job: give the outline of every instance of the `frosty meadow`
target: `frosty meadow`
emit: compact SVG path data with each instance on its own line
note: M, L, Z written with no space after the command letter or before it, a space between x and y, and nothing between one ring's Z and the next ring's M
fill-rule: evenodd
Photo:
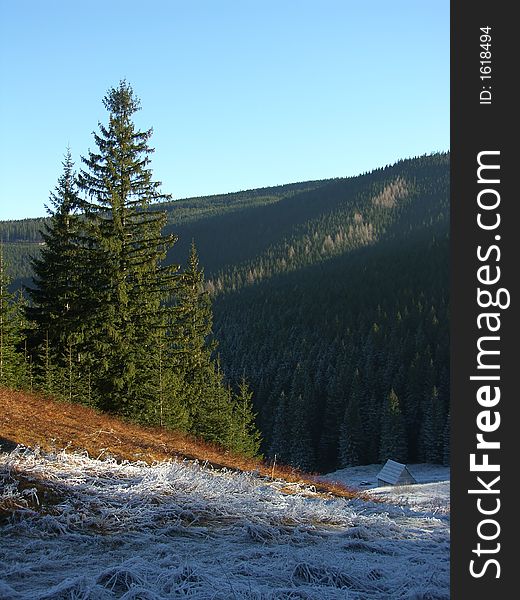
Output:
M212 469L193 462L175 461L152 464L94 460L85 455L44 452L20 449L1 455L2 505L9 503L18 506L16 519L2 525L2 544L0 550L0 596L6 600L110 599L159 600L175 597L227 600L231 598L263 599L302 598L320 600L352 598L357 600L399 598L413 600L449 599L449 517L441 504L433 510L392 501L381 503L320 497L310 488L294 485L288 494L286 482L266 479L251 474ZM23 509L45 489L52 501L42 509ZM22 490L18 490L13 475L31 482Z

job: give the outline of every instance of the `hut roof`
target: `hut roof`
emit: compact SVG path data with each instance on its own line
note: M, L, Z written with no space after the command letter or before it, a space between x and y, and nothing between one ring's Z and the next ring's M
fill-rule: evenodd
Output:
M394 485L401 483L401 484L412 483L417 483L415 479L405 465L392 460L388 460L377 476L378 480Z

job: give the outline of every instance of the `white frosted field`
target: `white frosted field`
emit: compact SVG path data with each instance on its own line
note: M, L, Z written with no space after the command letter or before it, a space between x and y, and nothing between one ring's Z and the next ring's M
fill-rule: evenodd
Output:
M18 505L16 516L0 524L0 599L5 600L101 600L119 598L126 600L156 600L170 598L219 599L346 599L359 600L382 599L437 600L449 598L449 512L439 495L439 507L395 499L391 493L383 494L385 502L340 499L316 495L311 489L265 479L255 474L214 470L192 462L166 462L153 465L94 460L84 455L43 452L20 449L0 455L0 501ZM50 490L51 503L33 510L43 489ZM18 490L15 479L24 480L24 490Z
M412 507L429 512L433 515L441 513L450 514L450 472L449 467L429 464L414 464L406 465L418 484L402 486L392 486L378 487L377 476L383 465L377 464L346 468L339 470L321 477L324 481L335 481L346 485L352 488L366 491L370 496L381 499L396 505Z

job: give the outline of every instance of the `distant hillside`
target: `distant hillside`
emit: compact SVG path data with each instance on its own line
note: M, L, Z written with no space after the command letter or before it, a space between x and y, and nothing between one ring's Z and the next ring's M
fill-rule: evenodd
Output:
M179 237L167 261L184 264L192 238L196 242L209 291L214 295L214 329L224 370L233 385L244 375L250 381L263 439L262 450L267 457L296 465L305 470L327 470L393 458L401 461L447 462L449 455L449 154L437 154L407 160L355 177L298 183L231 194L171 202L157 207L169 210L168 229ZM6 243L6 259L18 284L29 275L28 254L39 250L37 230L42 220L0 222L0 235Z
M262 270L267 262L279 264L270 265L270 274L285 270L287 263L294 265L309 264L375 240L389 223L399 221L403 210L412 203L419 192L414 187L415 177L429 177L430 166L436 162L447 165L448 155L400 161L396 165L354 177L296 183L227 194L180 200L159 204L156 209L168 211L168 224L165 233L173 233L179 238L168 258L168 262L185 263L191 240L195 240L207 278L214 279L218 289L241 285L240 277L258 279L258 269ZM40 232L47 218L0 221L0 239L4 244L6 263L9 265L14 287L22 277L26 282L30 276L29 256L37 253L41 239Z
M253 209L275 204L285 199L322 187L332 180L323 180L290 184L212 196L184 199L162 203L154 208L167 211L169 224L167 231L174 233L180 238L170 259L174 262L183 262L187 256L192 237L198 240L204 245L205 237L211 230L232 227L235 222L256 214ZM41 240L40 232L48 218L39 217L30 219L0 221L0 239L4 244L6 261L9 265L15 288L22 277L26 283L31 275L28 257L37 253ZM218 269L226 262L216 260L211 248L206 247L206 270L211 270L207 263ZM225 217L223 223L219 222L221 217Z

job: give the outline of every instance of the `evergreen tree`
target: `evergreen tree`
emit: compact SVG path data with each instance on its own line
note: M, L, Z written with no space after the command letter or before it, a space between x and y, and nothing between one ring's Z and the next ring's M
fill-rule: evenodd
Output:
M451 441L450 437L451 433L450 428L451 430L451 422L450 413L448 413L443 433L443 451L442 464L448 466L450 465L450 455Z
M288 400L284 391L282 390L276 405L274 419L268 452L269 457L273 459L276 457L277 462L288 463L290 458L289 443L290 426L288 410Z
M24 385L26 377L25 363L23 355L20 351L22 318L20 304L9 290L10 279L7 273L4 259L3 246L0 242L0 385L8 387L19 387Z
M197 372L194 380L189 384L185 381L185 396L190 397L191 417L190 433L209 441L227 447L233 447L233 395L231 389L224 384L223 375L220 369L220 362L216 361L205 366L204 370ZM194 397L197 403L192 402Z
M318 455L319 461L319 468L327 470L338 468L339 446L339 440L340 432L337 423L341 421L345 411L346 379L349 375L348 367L345 355L337 358L336 369L330 363L321 387L324 393L324 407ZM330 357L329 362L332 362Z
M38 346L37 363L37 367L35 375L35 383L36 387L47 395L59 398L63 397L63 391L64 378L63 373L57 362L56 356L50 344L50 339L49 330L46 329L44 341Z
M260 434L255 425L255 417L252 400L253 395L244 377L243 377L240 383L238 393L234 400L234 406L232 426L232 448L236 451L246 456L252 457L258 455L260 444Z
M443 449L446 418L443 409L439 400L438 387L432 386L430 390L426 391L424 395L423 410L423 418L421 424L419 450L419 460L426 462L443 463Z
M417 456L420 442L420 432L422 416L422 399L424 387L424 380L427 362L424 356L416 352L407 370L407 377L406 392L404 398L403 407L405 410L405 421L407 433L409 451L412 456Z
M399 400L393 388L388 395L386 406L382 416L380 454L380 461L384 462L388 459L392 459L401 462L406 462L408 458L403 417L400 406Z
M291 445L290 448L290 463L300 469L308 472L315 468L315 456L309 424L309 413L305 401L301 394L297 396L293 394L290 397L289 413L291 417L292 426L290 432Z
M259 434L255 428L251 393L244 379L240 383L238 396L234 396L233 392L225 385L219 362L212 359L212 353L217 345L212 339L212 311L210 297L205 288L203 271L199 264L199 258L193 240L186 267L179 279L175 292L174 320L175 328L173 339L174 364L184 383L183 400L188 416L188 425L189 431L206 439L232 448L249 456L257 454L260 443Z
M173 359L175 368L184 381L184 401L188 416L188 426L191 431L207 438L219 437L218 426L218 418L214 407L222 402L227 393L224 389L220 370L212 361L212 352L216 345L211 339L212 327L212 314L210 296L205 290L203 272L199 265L199 260L194 242L193 242L186 267L179 279L175 292L173 347ZM223 415L223 406L217 411L227 423L228 417ZM217 431L209 431L215 427ZM210 421L213 425L209 426Z
M360 414L360 396L361 392L359 371L356 371L352 385L350 398L346 408L342 425L340 430L339 453L341 467L346 467L364 464L365 456L364 446L365 442Z
M141 417L144 422L174 429L187 431L189 427L189 416L186 406L182 375L175 368L174 354L172 349L171 330L175 326L170 317L167 328L158 328L155 334L155 342L149 353L149 361L147 367L147 377L142 377L145 382L142 392L143 396L143 404L146 408L146 412Z
M374 393L373 393L366 403L363 412L360 406L360 413L362 417L365 445L365 464L371 464L376 463L379 458L381 411L381 406Z
M149 376L149 360L159 329L166 327L166 301L170 295L176 266L162 267L167 250L175 241L172 235L164 237L160 233L166 222L166 213L151 209L151 203L169 197L160 192L160 182L153 181L149 155L154 151L148 144L153 129L142 132L136 129L131 117L140 109L140 103L127 81L121 81L117 87L110 89L102 102L109 113L109 125L99 124L100 134L93 133L98 150L82 159L85 165L78 178L78 187L83 194L82 207L85 213L85 243L88 253L90 287L84 292L89 316L85 333L85 345L91 352L95 383L103 408L145 420L149 410L143 392Z
M24 368L23 369L23 382L22 387L32 392L33 391L35 375L35 367L34 358L29 345L28 334L35 325L27 320L27 309L29 302L28 298L23 294L23 290L19 288L16 300L19 312L19 324L20 339L18 347L23 357Z
M175 325L176 329L173 341L177 351L177 359L180 368L189 382L195 379L197 372L203 370L211 361L211 356L216 347L216 343L211 340L212 328L212 316L211 301L209 295L205 289L203 271L199 264L199 259L195 245L193 241L186 267L179 279L175 292Z
M72 345L77 343L81 321L83 316L80 304L82 294L79 284L79 273L83 262L79 240L81 224L78 209L79 200L77 194L73 163L70 151L68 149L63 163L63 172L59 179L54 192L50 194L50 204L47 208L50 218L45 222L41 235L44 244L38 256L32 260L33 278L33 286L26 289L32 302L26 309L28 320L33 324L28 333L30 346L37 354L41 352L43 344L54 355L64 359Z

